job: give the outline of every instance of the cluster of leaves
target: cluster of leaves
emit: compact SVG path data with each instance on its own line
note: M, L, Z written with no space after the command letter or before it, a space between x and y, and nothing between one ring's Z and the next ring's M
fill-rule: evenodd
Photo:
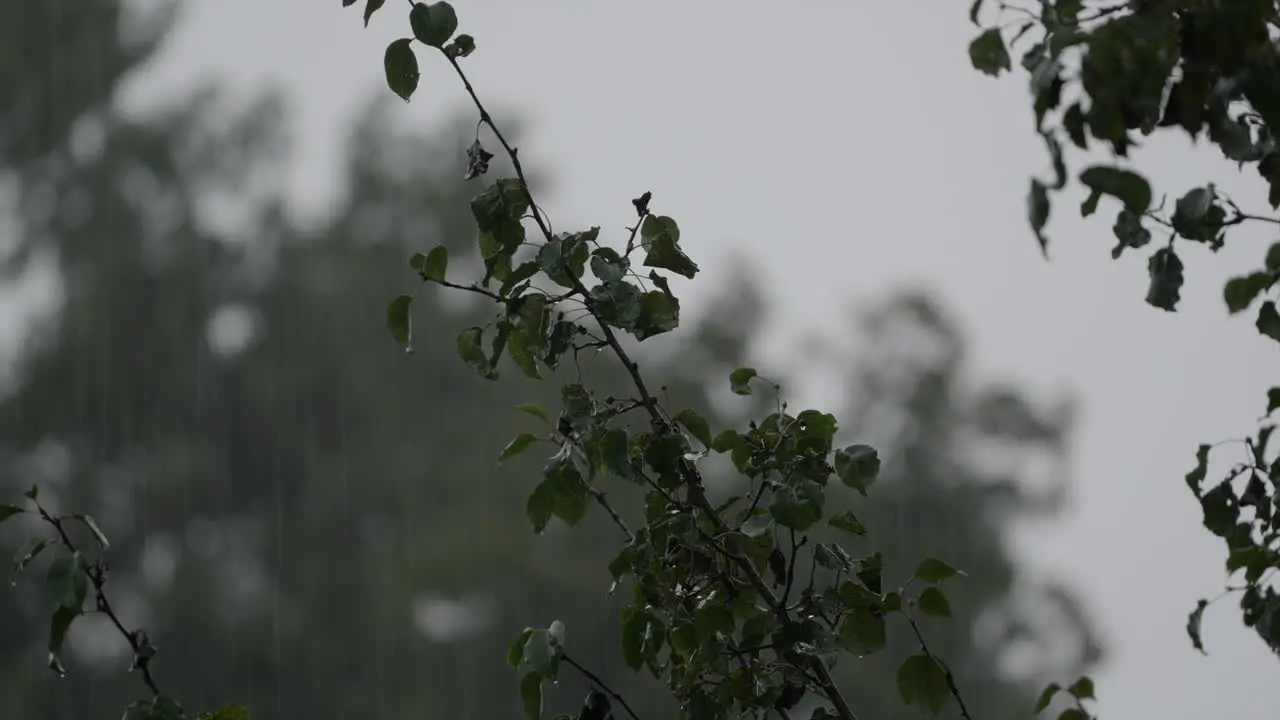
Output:
M534 533L542 533L555 518L573 527L597 504L619 528L625 541L610 566L615 590L629 581L633 591L621 619L621 650L627 666L664 680L687 718L783 715L812 690L823 700L814 716L856 717L829 673L844 654L862 657L885 647L889 616L900 616L921 645L899 668L898 683L902 700L938 716L949 697L969 716L949 667L929 650L914 615L950 616L950 605L939 584L959 572L939 559L925 559L904 587L884 588L882 554L854 558L837 542L811 542L806 532L821 522L855 536L868 531L852 512L826 513L832 479L864 495L880 470L880 457L869 445L835 448L836 417L814 409L791 415L780 399L776 411L745 429L715 432L693 408L670 412L655 398L623 344L623 334L642 341L678 328L681 306L662 270L693 279L700 268L683 250L676 220L650 212L650 192L631 200L637 217L621 248L605 245L599 228L555 234L531 193L517 155L481 103L458 61L476 47L470 35L453 36L458 18L447 2L410 4L414 37L394 41L386 51L386 80L391 90L407 100L417 87L418 67L413 42L438 49L459 76L480 115L514 165L515 177L499 178L471 200L484 276L469 284L449 280L449 255L444 245L409 257L420 281L417 291L392 299L385 320L394 340L411 351L413 301L425 285L432 284L485 296L499 308L489 324L464 328L456 337L458 356L482 378L497 379L503 356L523 375L538 379L557 368L568 353L610 351L634 381L632 397L602 396L578 382L562 386L562 408L553 413L530 403L518 408L544 422L543 431L519 434L502 449L502 461L541 445L551 447L540 480L528 497L526 512ZM545 628L526 628L507 657L519 676L520 695L529 720L543 717L543 689L565 663L579 670L592 687L579 717L604 718L616 702L633 715L622 699L566 653L562 621ZM751 483L749 491L713 505L706 496L700 463L711 454L725 454ZM644 514L636 529L610 503L603 488L612 481L644 494ZM763 382L777 392L779 386L742 367L729 376L732 392L748 396ZM492 157L477 138L468 151L467 180L484 175ZM381 5L369 0L366 17ZM540 231L531 238L526 219Z
M1055 172L1052 181L1032 180L1028 201L1029 222L1042 248L1047 250L1051 195L1067 187L1064 147L1086 150L1101 145L1115 163L1086 167L1078 179L1090 191L1080 210L1084 217L1095 213L1104 195L1118 201L1112 257L1150 245L1154 233L1166 237L1149 255L1147 303L1166 311L1175 311L1184 279L1183 254L1198 244L1215 252L1224 246L1229 228L1246 223L1280 224L1280 148L1274 128L1280 127L1280 51L1274 36L1280 25L1280 9L1273 0L1134 0L1093 3L1082 0L1040 0L1037 7L1022 7L1001 1L975 0L969 14L975 25L990 20L968 49L974 68L994 77L1012 69L1012 54L1021 53L1021 66L1029 72L1036 128L1046 143ZM1186 478L1203 509L1206 527L1228 543L1228 572L1243 571L1242 602L1245 620L1273 650L1280 653L1280 598L1264 582L1280 565L1280 532L1274 519L1280 508L1280 464L1267 456L1267 440L1275 425L1265 419L1256 438L1248 440L1249 458L1212 489L1204 486L1209 446L1200 447L1197 467ZM1248 214L1211 182L1189 189L1170 205L1156 201L1150 181L1131 167L1120 166L1139 136L1179 132L1195 140L1203 138L1241 169L1252 168L1267 186L1270 213ZM1222 294L1231 315L1255 308L1258 333L1280 343L1280 316L1275 295L1280 285L1280 241L1260 255L1260 267L1227 281ZM1198 625L1208 601L1201 600L1187 625L1194 645L1202 649ZM1269 389L1266 405L1268 416L1280 408L1280 388Z
M12 585L46 551L51 555L46 572L47 589L54 603L51 611L47 661L49 668L62 677L67 673L62 657L63 647L72 623L89 612L97 612L106 616L127 642L133 654L129 670L139 672L150 694L149 699L133 701L125 710L121 720L186 720L187 714L176 700L162 693L152 674L150 664L157 651L144 630L128 630L113 609L104 589L110 568L105 555L111 544L91 515L81 513L61 515L50 512L40 501L38 487L34 485L23 494L28 506L0 504L0 523L23 516L36 516L50 532L31 535L18 550L14 560L11 575ZM229 705L212 712L201 713L196 720L251 720L248 711L240 706ZM83 527L95 541L98 551L93 558L78 550L72 539L73 526ZM93 597L93 609L85 608L91 592Z

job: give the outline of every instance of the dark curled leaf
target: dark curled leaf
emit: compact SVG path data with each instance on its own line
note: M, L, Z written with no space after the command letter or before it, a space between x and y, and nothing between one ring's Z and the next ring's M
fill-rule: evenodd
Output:
M1044 232L1051 212L1051 206L1046 187L1042 182L1036 179L1032 179L1027 199L1027 212L1030 225L1036 237L1043 254L1047 255L1048 239Z
M1129 211L1139 214L1145 213L1150 207L1152 200L1152 190L1147 180L1135 172L1111 166L1093 166L1082 172L1079 180L1093 191L1112 196L1120 200Z
M1202 643L1201 634L1201 626L1204 612L1208 606L1208 602L1202 599L1197 602L1196 608L1189 615L1186 627L1187 632L1195 649L1206 655L1207 654Z
M1280 343L1280 312L1277 311L1277 306L1275 302L1268 300L1260 306L1257 318L1255 325L1259 333Z
M973 67L983 73L994 77L1003 72L1011 69L1011 60L998 28L989 28L972 41L968 51Z
M1176 306L1180 299L1180 291L1184 281L1182 262L1171 248L1165 247L1156 251L1149 260L1148 265L1150 281L1146 299L1147 303L1157 308L1172 312L1176 310Z

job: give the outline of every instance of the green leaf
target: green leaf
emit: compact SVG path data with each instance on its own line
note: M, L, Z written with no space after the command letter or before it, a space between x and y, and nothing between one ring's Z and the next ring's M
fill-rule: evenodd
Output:
M1142 214L1149 210L1152 200L1152 190L1147 180L1137 173L1112 166L1092 166L1082 172L1079 179L1086 186L1095 192L1112 196L1121 201L1128 210L1134 213Z
M544 409L539 405L535 403L523 403L515 406L515 409L531 415L540 419L550 425L550 420L548 415Z
M746 367L735 369L730 375L731 389L735 394L742 395L750 395L752 392L749 383L751 379L758 377L758 373L754 368Z
M769 513L757 511L757 513L748 518L741 524L740 531L748 537L753 538L762 536L774 526L774 517Z
M544 481L541 485L548 485L552 494L552 513L570 526L576 525L585 515L590 505L591 496L585 483L575 464L568 457L553 459L544 469Z
M542 677L538 672L528 672L522 678L520 684L520 693L525 713L525 717L529 720L541 720L543 702L542 683Z
M1274 280L1270 272L1261 271L1242 276L1233 278L1224 285L1224 297L1230 314L1235 314L1247 309L1250 304L1272 284Z
M1276 387L1273 387L1268 390L1267 414L1269 415L1277 409L1280 409L1280 386Z
M1208 602L1202 599L1197 601L1196 607L1190 614L1186 625L1186 629L1194 648L1203 654L1207 655L1202 642L1201 635L1201 626L1204 612L1208 606Z
M713 637L718 634L728 637L731 637L735 629L735 621L732 611L728 605L723 602L718 601L709 603L698 609L694 615L694 628L698 637L703 639Z
M935 583L944 581L960 573L957 569L942 560L933 557L929 557L920 562L915 572L915 577L925 582Z
M554 282L566 288L574 288L583 276L590 251L589 243L595 239L599 231L599 227L594 227L582 233L566 234L545 243L538 251L537 261L542 271Z
M367 28L373 14L385 4L385 0L367 0L363 15L364 25Z
M1112 231L1117 240L1117 245L1112 249L1112 259L1118 259L1126 248L1140 248L1148 244L1152 237L1151 232L1143 226L1141 216L1126 209L1122 209L1117 215ZM1096 193L1090 197L1098 197Z
M1051 206L1046 187L1042 182L1036 179L1032 179L1027 199L1027 210L1029 222L1038 242L1043 254L1047 254L1048 239L1044 232L1051 212Z
M525 450L538 440L537 436L530 433L521 433L511 440L504 448L499 459L499 464L519 454Z
M781 525L799 531L805 531L821 518L824 501L823 489L818 484L808 480L802 480L794 487L782 485L774 488L770 511L774 519Z
M608 284L622 281L626 276L629 269L629 259L620 256L613 248L601 247L592 252L590 263L590 267L594 275L604 284Z
M1270 246L1265 257L1264 263L1265 269L1273 273L1280 272L1280 242L1276 242Z
M483 328L473 326L462 330L457 337L457 351L461 359L478 374L482 377L492 380L497 378L498 374L491 366L489 358L482 348L481 344Z
M836 451L834 467L837 475L845 485L855 489L861 494L865 496L869 487L875 480L881 468L881 463L877 450L865 444L856 444Z
M55 542L51 537L28 538L16 553L11 574L11 582L16 582L17 578L25 569L41 552Z
M884 563L884 556L879 550L859 561L859 568L856 575L868 589L877 594L881 592L882 578Z
M5 504L0 504L0 523L16 515L27 512L22 508L17 506Z
M384 53L384 69L388 85L393 92L407 103L417 88L420 75L416 56L411 46L412 38L403 38L391 42Z
M867 534L867 528L851 511L843 511L833 516L828 520L828 524L836 528L856 535L863 536Z
M77 552L73 554L56 558L51 562L47 572L47 585L48 589L60 606L78 611L82 607L88 591L88 580L84 571L85 567L83 559Z
M454 8L447 2L442 1L429 5L422 3L415 3L410 14L410 24L415 37L425 45L440 48L444 46L456 31L458 26L458 20Z
M103 549L109 549L111 545L108 539L101 530L92 516L87 514L78 513L71 516L85 525L90 531Z
M1066 690L1074 697L1081 700L1091 700L1096 699L1094 683L1090 677L1086 676L1082 676Z
M1182 262L1170 247L1162 247L1151 256L1148 263L1148 269L1150 280L1149 289L1146 298L1147 303L1157 308L1172 312L1176 310L1176 306L1180 299L1180 290L1184 282Z
M968 50L973 67L977 70L989 76L997 77L1000 73L1011 69L1011 60L999 30L993 27L986 30L977 36L970 44Z
M445 50L453 57L467 57L475 51L476 46L474 38L468 34L460 34L454 40Z
M444 245L439 245L434 248L424 257L419 270L423 277L432 280L441 281L445 279L448 263L448 251Z
M928 615L939 617L951 617L951 610L945 594L937 587L931 586L925 588L920 594L917 600L917 605L922 612Z
M820 565L832 570L853 571L854 561L842 547L835 543L819 543L814 550L815 561Z
M523 657L525 645L534 632L534 628L525 628L508 650L507 657L508 666L514 669L518 668Z
M1050 683L1043 689L1038 697L1033 711L1038 714L1048 707L1056 695L1063 688L1056 682Z
M541 534L545 529L552 515L556 500L555 487L548 481L544 480L535 489L528 499L526 505L526 516L529 520L535 534Z
M1084 710L1077 708L1066 708L1058 715L1058 720L1093 720Z
M671 331L679 327L679 301L667 291L648 291L639 298L640 312L639 316L630 332L641 341L653 336Z
M698 265L685 255L679 246L679 228L672 218L664 216L647 215L642 222L641 232L642 247L647 251L644 266L667 269L692 279L699 270Z
M387 327L395 341L404 348L410 349L412 336L412 326L410 313L413 297L409 295L399 295L390 302L387 309Z
M897 674L897 682L901 698L906 705L928 710L932 716L938 717L949 693L949 688L944 670L934 658L924 654L909 656L901 665Z
M685 409L676 415L674 419L683 426L708 449L712 446L712 438L709 424L706 419L691 409Z
M1268 300L1260 306L1255 326L1261 334L1274 340L1280 343L1280 312L1277 311L1277 306L1275 302Z
M52 657L59 657L67 633L73 621L83 613L79 607L71 607L60 605L54 609L51 617L48 650Z
M886 625L883 615L876 607L856 607L845 617L840 626L838 637L842 647L847 651L858 657L872 654L883 648L887 642Z

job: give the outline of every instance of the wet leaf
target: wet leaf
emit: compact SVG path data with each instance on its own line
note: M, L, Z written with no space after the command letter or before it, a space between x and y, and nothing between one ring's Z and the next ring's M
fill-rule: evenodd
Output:
M399 295L389 303L387 311L387 327L393 338L398 344L407 349L411 347L412 333L412 326L410 313L413 297L409 295Z
M855 444L842 449L836 452L834 466L836 474L844 484L856 490L861 494L865 496L869 487L876 479L880 470L881 463L877 450L865 444Z
M897 674L897 682L901 698L906 705L927 710L934 718L939 715L949 693L945 672L935 659L927 655L918 654L908 657L901 665Z
M447 43L457 29L458 21L454 8L447 2L440 1L431 4L415 3L410 13L410 24L415 37L425 45L441 48Z
M872 654L883 648L887 642L886 625L883 615L874 607L857 607L848 614L841 623L838 638L845 650L858 657Z
M683 426L697 439L706 447L710 448L712 445L712 438L709 424L706 419L691 409L685 409L676 415L674 419Z
M945 581L961 572L946 562L933 557L929 557L920 562L915 572L915 577L925 582L935 583Z
M504 448L500 456L499 461L501 463L521 453L538 440L537 436L530 433L521 433L511 440Z
M862 536L867 534L867 528L851 511L844 511L833 516L828 520L828 524L838 529L858 535Z
M937 617L951 617L951 611L949 603L944 593L937 587L930 586L923 590L917 600L917 606L925 614Z
M752 390L749 384L751 379L759 376L754 368L744 367L734 370L730 375L731 389L735 394L742 395L750 395Z
M411 45L413 39L403 38L394 41L388 45L384 55L384 67L387 84L394 93L407 103L416 90L419 82L419 71L417 59Z
M373 14L381 8L385 4L385 0L367 0L363 15L364 25L367 28Z

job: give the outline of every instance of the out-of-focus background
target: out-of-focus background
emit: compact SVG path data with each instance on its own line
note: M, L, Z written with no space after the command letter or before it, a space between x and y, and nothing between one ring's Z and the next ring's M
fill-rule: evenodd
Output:
M406 7L392 2L363 30L358 8L313 0L11 0L0 4L0 221L4 394L0 398L0 487L12 497L35 481L55 508L93 513L113 541L110 595L129 626L145 626L159 647L157 679L192 709L243 701L261 719L515 717L520 705L504 650L522 626L566 620L572 647L647 717L671 716L659 685L622 667L606 568L616 537L600 518L533 538L522 513L538 459L497 468L496 452L526 425L510 399L550 400L557 385L478 379L454 356L452 336L487 309L431 292L416 305L417 354L400 353L381 325L386 300L411 284L406 255L444 242L457 259L473 252L466 200L481 188L460 178L474 117L446 64L426 57L413 104L397 102L382 82L382 48L407 32ZM960 3L587 1L457 0L462 29L478 39L467 69L500 123L511 128L558 230L600 224L615 241L630 218L630 198L652 189L655 209L679 219L684 246L706 272L677 288L687 311L682 331L645 344L645 369L722 426L758 408L727 393L726 372L747 363L784 382L794 404L837 412L845 437L875 442L887 460L883 479L857 509L892 562L938 553L970 573L950 590L957 620L928 627L982 720L1026 718L1039 684L1095 672L1104 717L1273 719L1280 699L1280 667L1227 606L1205 616L1206 658L1193 652L1182 628L1195 600L1221 589L1223 555L1182 482L1197 442L1243 435L1261 412L1261 390L1280 379L1274 355L1243 320L1227 320L1218 289L1229 271L1259 254L1242 229L1234 248L1190 259L1182 312L1169 316L1144 305L1144 259L1109 260L1105 224L1056 216L1052 262L1042 260L1022 216L1027 175L1045 170L1020 80L989 81L970 69L964 49L973 32ZM19 720L113 718L142 685L126 673L127 647L99 617L74 626L64 680L43 668L47 602L38 576L0 591L0 718ZM1140 162L1179 189L1212 176L1244 205L1262 206L1256 186L1216 158L1170 143L1144 148ZM838 667L861 718L915 718L899 705L891 673L909 646L901 634L882 655ZM570 711L585 689L567 680L552 695L553 710ZM37 526L9 521L0 534L11 549ZM601 361L591 371L602 383L617 380L617 369Z

